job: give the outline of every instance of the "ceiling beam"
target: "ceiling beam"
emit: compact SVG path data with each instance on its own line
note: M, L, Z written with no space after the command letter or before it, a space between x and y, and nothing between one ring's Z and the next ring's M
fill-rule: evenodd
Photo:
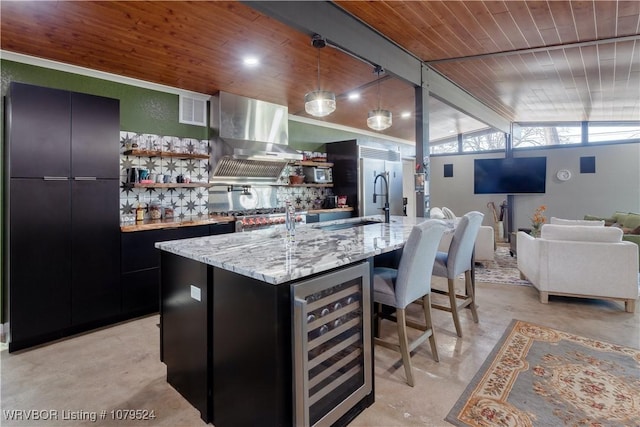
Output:
M291 27L309 35L318 34L326 38L329 43L336 45L368 63L380 65L388 73L416 87L427 86L430 93L447 104L492 127L506 133L510 133L510 121L474 98L465 91L429 67L430 72L426 73L427 81L423 81L423 68L425 64L418 58L372 28L331 2L323 1L243 1L243 3Z

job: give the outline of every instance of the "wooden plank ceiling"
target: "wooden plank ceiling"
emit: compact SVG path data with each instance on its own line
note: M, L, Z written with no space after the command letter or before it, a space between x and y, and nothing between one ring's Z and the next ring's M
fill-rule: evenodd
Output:
M6 50L139 79L209 95L221 90L289 106L289 113L305 116L303 103L304 93L317 88L317 62L320 55L320 87L338 94L338 109L324 121L366 130L366 112L378 106L378 85L371 66L333 48L313 49L310 34L303 34L238 2L131 1L95 2L61 1L1 1L1 48ZM339 1L335 3L431 66L495 111L514 121L640 120L640 1ZM394 113L394 125L381 134L414 141L414 120L400 118L401 113L414 111L413 88L396 78L385 78L379 82L380 104ZM432 101L431 140L484 126L474 120L465 118L444 103ZM256 55L260 60L260 66L250 69L241 64L244 55ZM349 101L346 96L356 90L362 94L359 101Z

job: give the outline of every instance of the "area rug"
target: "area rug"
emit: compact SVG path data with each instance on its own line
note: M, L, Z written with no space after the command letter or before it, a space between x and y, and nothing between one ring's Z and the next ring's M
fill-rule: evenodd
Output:
M475 278L476 282L494 283L518 285L531 285L529 281L520 279L520 274L517 265L517 259L511 256L508 247L498 246L495 252L495 256L494 261L483 261L475 264Z
M522 321L514 320L460 398L445 419L457 426L640 426L640 350L591 339Z

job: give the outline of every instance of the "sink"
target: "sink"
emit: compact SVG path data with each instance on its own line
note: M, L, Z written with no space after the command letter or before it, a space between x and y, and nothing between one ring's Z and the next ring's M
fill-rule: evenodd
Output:
M360 220L362 221L342 223L337 224L321 225L317 226L318 229L331 231L335 230L348 229L367 225L376 224L380 224L384 222L377 220Z

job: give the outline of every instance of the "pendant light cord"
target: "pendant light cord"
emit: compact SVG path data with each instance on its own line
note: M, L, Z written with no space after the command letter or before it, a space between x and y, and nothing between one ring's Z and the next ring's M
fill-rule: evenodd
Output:
M320 91L320 49L321 48L317 47L317 81L318 91Z

